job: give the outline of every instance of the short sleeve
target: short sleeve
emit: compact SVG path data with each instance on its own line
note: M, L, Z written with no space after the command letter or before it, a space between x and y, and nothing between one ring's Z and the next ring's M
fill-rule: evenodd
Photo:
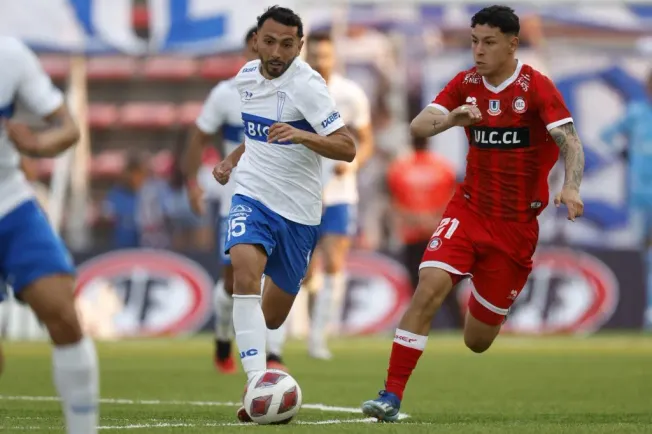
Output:
M294 97L294 102L297 108L312 127L316 133L322 136L326 136L343 127L344 123L332 97L329 92L326 82L320 76L313 74L308 79L305 86L300 85L299 90Z
M463 103L461 96L460 88L462 81L462 77L464 73L460 73L453 78L438 94L433 100L429 106L437 109L441 111L445 114L447 114L456 108L462 105Z
M25 45L21 42L18 42L17 51L16 65L20 65L22 72L17 92L18 97L23 104L33 113L44 118L56 111L64 102L63 94L59 89L54 86L50 78L43 69L36 55Z
M354 107L355 111L352 122L351 126L355 128L362 128L369 125L371 121L370 109L370 105L369 100L363 90L356 86L352 88L354 103Z
M223 124L225 122L226 114L224 108L226 99L224 95L226 88L226 83L221 83L213 89L205 101L196 122L197 127L205 134L215 134Z
M538 99L538 109L539 115L549 132L552 129L568 123L573 122L571 115L565 103L561 94L549 78L541 74L537 74L537 79L536 86L533 90Z

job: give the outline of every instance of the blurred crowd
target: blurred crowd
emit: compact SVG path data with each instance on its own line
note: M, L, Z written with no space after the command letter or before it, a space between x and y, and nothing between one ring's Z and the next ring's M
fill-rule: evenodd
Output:
M413 140L409 134L409 122L423 107L422 70L414 59L433 58L443 46L464 48L468 43L466 30L443 35L436 32L418 36L418 45L409 38L399 40L390 32L372 26L350 23L345 32L335 39L338 72L360 85L370 101L375 153L358 173L359 197L357 233L352 248L385 252L403 258L408 270L416 270L429 238L458 182L462 172L448 156L435 152L443 148L431 146L428 142ZM153 155L137 147L129 146L124 169L103 194L94 221L93 248L155 247L191 251L213 251L219 241L214 229L219 228L217 212L220 202L231 198L221 196L221 187L212 179L211 170L223 155L215 155L215 149L209 149L199 176L205 191L209 214L199 217L191 211L181 167L182 155L187 139L187 126L180 129L169 166L163 171L153 168ZM629 138L630 195L641 206L652 209L651 191L646 190L649 176L650 111L638 102L629 107L623 117L605 129L601 139L615 152L622 152ZM546 47L540 19L536 14L523 9L521 38L528 51L524 60L546 73L545 63L538 60L536 53ZM27 159L23 167L36 187L43 204L47 208L47 193ZM648 233L652 233L652 223L647 218ZM647 85L652 96L652 75Z

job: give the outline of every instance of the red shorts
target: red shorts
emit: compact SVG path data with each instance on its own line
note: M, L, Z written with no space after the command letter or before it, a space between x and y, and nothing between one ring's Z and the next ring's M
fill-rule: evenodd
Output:
M431 267L443 269L451 275L454 286L466 277L471 277L473 282L472 296L469 301L469 311L477 319L488 324L497 325L502 323L509 309L525 285L532 268L532 259L538 240L538 222L535 218L529 222L517 222L494 219L479 215L469 209L464 198L455 197L449 204L424 253L420 269Z

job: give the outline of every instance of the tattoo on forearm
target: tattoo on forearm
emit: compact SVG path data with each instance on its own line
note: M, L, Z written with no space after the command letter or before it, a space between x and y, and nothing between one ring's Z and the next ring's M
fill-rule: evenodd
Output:
M553 138L560 149L561 154L564 156L565 164L565 181L563 185L579 189L582 179L584 168L584 154L581 142L573 123L570 122L559 127L553 128L550 133Z

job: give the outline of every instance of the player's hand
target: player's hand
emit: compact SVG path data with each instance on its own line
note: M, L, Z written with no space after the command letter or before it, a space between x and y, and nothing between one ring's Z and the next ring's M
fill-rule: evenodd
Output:
M193 183L192 185L187 185L187 190L189 201L190 206L192 210L196 215L201 216L205 215L205 202L203 196L203 190L198 185Z
M478 107L474 105L463 105L458 107L448 114L448 118L451 125L464 127L472 125L482 120L482 115Z
M344 174L348 172L350 170L349 163L345 162L340 162L334 166L333 171L334 174L339 176Z
M227 184L230 178L230 175L233 169L233 165L228 158L216 165L213 171L213 175L217 182L223 185Z
M288 124L284 123L274 123L269 129L268 138L267 142L270 143L275 142L296 143L294 144L302 143L305 136L306 132L293 127Z
M573 187L564 186L559 194L557 194L554 200L555 206L559 208L562 203L568 208L568 219L574 222L577 217L583 216L584 205L580 196L579 190Z
M23 154L31 156L38 156L42 147L37 137L27 125L10 120L5 120L3 123L4 128L7 132L8 137L13 143L18 151Z

